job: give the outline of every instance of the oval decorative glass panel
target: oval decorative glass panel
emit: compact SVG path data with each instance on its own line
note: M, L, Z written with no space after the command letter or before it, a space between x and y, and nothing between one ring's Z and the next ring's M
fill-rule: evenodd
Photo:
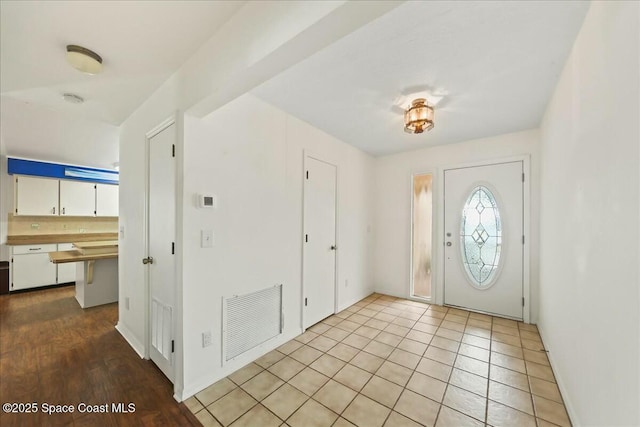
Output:
M493 282L499 266L501 252L502 232L500 214L495 196L486 186L478 185L471 192L462 210L461 232L460 230L462 260L466 274L473 285L479 288L486 288Z

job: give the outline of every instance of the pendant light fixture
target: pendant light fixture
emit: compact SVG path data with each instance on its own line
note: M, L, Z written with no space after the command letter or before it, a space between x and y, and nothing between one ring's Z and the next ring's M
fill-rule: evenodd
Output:
M68 62L76 69L84 73L94 75L100 73L102 70L102 59L100 55L84 47L76 45L67 45L66 48L67 52L66 57Z
M418 98L413 100L410 107L404 112L404 128L405 132L415 134L423 133L425 131L430 131L434 126L434 108L426 104L426 98Z

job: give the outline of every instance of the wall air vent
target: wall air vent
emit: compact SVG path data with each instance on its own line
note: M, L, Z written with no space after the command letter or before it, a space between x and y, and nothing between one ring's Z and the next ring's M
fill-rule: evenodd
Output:
M282 285L277 285L258 291L243 295L223 298L223 321L222 340L223 364L251 349L281 334L283 329L282 298Z

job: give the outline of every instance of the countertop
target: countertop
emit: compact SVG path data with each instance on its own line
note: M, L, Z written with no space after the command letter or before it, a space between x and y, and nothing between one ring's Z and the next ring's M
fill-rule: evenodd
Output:
M26 245L39 244L88 242L105 241L113 241L118 239L118 235L117 231L112 233L80 233L58 234L9 235L7 237L6 245Z
M106 240L104 241L80 242L73 242L75 247L82 249L93 249L114 248L118 247L118 240Z
M112 253L92 254L83 254L79 251L75 250L71 250L69 251L64 251L50 252L49 255L50 260L55 264L72 262L87 261L93 261L101 259L106 259L115 258L119 257L117 251Z

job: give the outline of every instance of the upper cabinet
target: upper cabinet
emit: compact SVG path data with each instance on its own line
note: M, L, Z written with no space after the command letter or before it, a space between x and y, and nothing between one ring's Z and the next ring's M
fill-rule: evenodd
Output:
M105 184L96 184L96 216L113 216L117 217L119 214L119 188L117 185Z
M59 215L58 191L59 185L59 180L53 179L37 178L25 176L15 176L14 181L14 193L15 197L14 214L21 215L55 216Z
M15 203L14 210L14 215L51 216L118 216L118 185L104 184L98 184L90 182L67 180L63 180L15 175L14 184Z
M64 180L60 180L60 190L59 194L60 202L60 215L69 216L92 216L96 215L96 192L95 188L96 184L88 182Z

